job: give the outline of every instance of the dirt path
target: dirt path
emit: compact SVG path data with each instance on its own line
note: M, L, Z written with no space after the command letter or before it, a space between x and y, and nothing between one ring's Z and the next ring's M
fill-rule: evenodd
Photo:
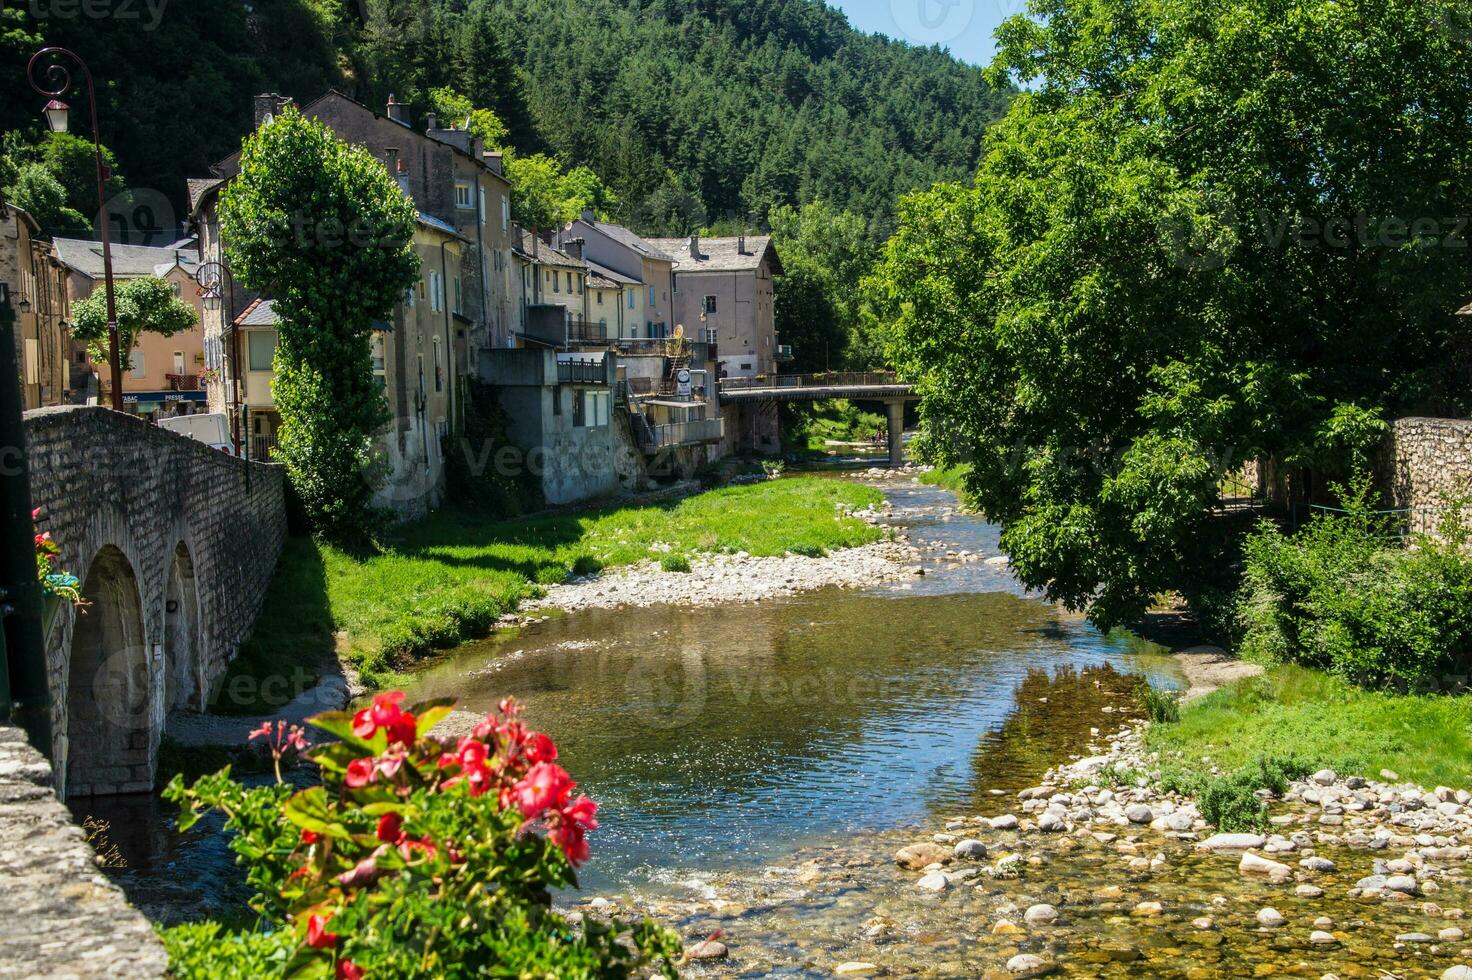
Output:
M344 708L355 694L360 693L356 678L342 673L332 673L322 678L317 685L303 693L280 709L257 716L238 716L178 713L168 719L167 732L170 737L185 745L241 746L247 743L249 733L265 722L284 720L291 724L305 724L307 718L320 713Z
M1243 661L1235 658L1222 648L1213 646L1196 646L1177 652L1173 655L1187 677L1188 689L1183 699L1187 702L1200 698L1227 684L1243 678L1261 675L1264 671L1262 665Z

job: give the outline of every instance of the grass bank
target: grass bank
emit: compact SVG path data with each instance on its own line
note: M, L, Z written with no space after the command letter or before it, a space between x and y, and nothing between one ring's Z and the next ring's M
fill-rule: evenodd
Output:
M1199 777L1214 763L1223 773L1248 768L1263 758L1296 759L1312 769L1331 768L1337 772L1377 778L1383 768L1422 785L1472 786L1472 698L1371 692L1328 673L1285 664L1271 668L1265 675L1235 682L1181 708L1179 722L1152 725L1146 737L1149 748L1160 751L1168 765L1172 753L1181 752L1180 768Z
M420 522L387 529L371 554L357 556L310 539L292 539L282 556L254 634L233 665L216 699L216 710L243 715L273 710L312 682L325 652L334 650L372 681L421 655L488 634L498 618L538 592L537 586L649 558L743 551L760 557L793 553L815 555L877 541L885 532L845 513L882 502L880 491L854 483L811 476L719 489L672 503L612 508L501 522L463 511L446 511ZM286 678L267 690L271 678Z
M922 484L937 486L952 491L964 500L966 499L965 480L971 470L971 466L966 464L946 468L935 468L920 475L919 479Z

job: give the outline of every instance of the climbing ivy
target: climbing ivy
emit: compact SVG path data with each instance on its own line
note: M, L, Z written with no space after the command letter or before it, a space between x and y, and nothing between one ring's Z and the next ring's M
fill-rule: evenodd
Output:
M315 532L347 541L365 531L372 488L368 465L373 434L390 420L387 403L372 371L370 342L374 319L385 317L418 276L419 260L411 246L416 211L378 160L365 150L339 140L322 125L290 108L244 141L240 174L221 195L221 225L228 256L238 281L272 298L279 328L272 391L282 422L278 452Z

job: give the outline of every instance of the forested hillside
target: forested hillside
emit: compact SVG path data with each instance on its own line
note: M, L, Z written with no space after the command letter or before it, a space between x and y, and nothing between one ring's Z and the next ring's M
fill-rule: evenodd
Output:
M611 191L612 214L649 233L677 233L727 221L762 226L772 208L818 201L865 218L871 240L884 237L899 193L975 173L981 133L1006 105L1007 95L988 88L976 70L935 49L920 49L854 31L841 14L814 0L250 0L194 0L166 4L156 22L144 3L130 5L135 17L36 19L27 6L6 5L0 30L0 86L9 96L0 108L10 172L38 161L40 97L28 97L24 61L42 42L69 45L88 59L102 89L103 134L129 187L158 189L182 205L183 180L236 148L249 123L251 94L272 89L306 100L333 85L377 107L392 93L414 105L418 120L437 101L430 93L450 89L472 106L493 111L507 129L506 143L524 156L545 151L568 170L587 165Z

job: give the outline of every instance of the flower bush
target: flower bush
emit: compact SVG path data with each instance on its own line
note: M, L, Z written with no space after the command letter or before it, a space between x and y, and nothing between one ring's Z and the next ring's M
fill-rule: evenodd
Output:
M526 729L516 703L508 698L466 737L450 742L427 735L450 711L451 701L431 701L405 709L401 692L391 692L354 714L334 711L309 721L338 740L310 748L299 730L279 724L256 730L278 758L295 751L320 768L321 784L298 790L283 782L249 789L232 780L228 768L188 786L177 776L164 795L183 807L179 828L186 831L206 810L220 810L256 894L251 903L269 932L291 936L282 976L352 978L509 976L526 977L618 977L652 969L672 978L678 938L647 920L631 927L586 920L577 927L551 909L551 889L576 886L576 868L590 857L586 835L597 827L597 806L556 762L558 749L547 735ZM176 952L175 964L203 977L214 965L195 945Z
M36 556L37 576L45 595L53 597L76 604L82 604L79 580L73 575L55 570L54 564L61 552L49 531L35 533L34 539ZM42 511L38 508L32 511L33 524L39 523Z

